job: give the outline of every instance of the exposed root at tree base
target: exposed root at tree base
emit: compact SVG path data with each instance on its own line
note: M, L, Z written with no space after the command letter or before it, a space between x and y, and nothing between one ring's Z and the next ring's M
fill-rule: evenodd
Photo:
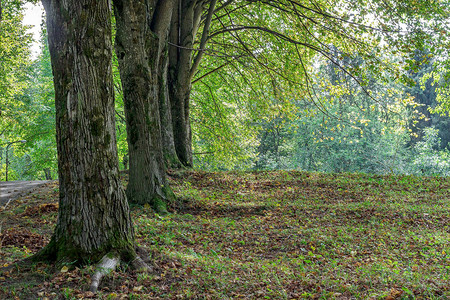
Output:
M97 291L101 280L105 275L107 275L116 269L120 262L120 256L116 254L112 253L108 253L101 259L99 263L96 267L96 270L93 276L92 275L92 280L91 285L89 290L94 293Z
M95 273L92 277L92 281L89 290L94 293L96 293L101 281L104 276L109 274L116 269L120 262L120 256L116 253L108 253L103 257L97 265ZM138 272L152 272L153 268L146 263L140 256L136 256L131 262L132 267Z
M115 270L119 265L123 258L118 253L113 251L103 256L95 268L95 271L93 275L89 291L96 293L104 276L106 276ZM39 262L49 262L53 261L49 257L49 250L44 248L43 250L30 257L16 262L6 267L0 267L0 273L10 272L14 269L20 270L24 269L32 268L33 265ZM130 264L134 270L138 272L147 273L153 272L153 268L143 259L149 258L148 252L144 249L140 247L136 247L134 254L135 256L133 260L125 260L125 262ZM60 261L55 264L58 266L62 264L67 265Z
M153 270L153 268L148 265L141 257L137 256L132 262L132 266L136 271L141 272L152 272Z

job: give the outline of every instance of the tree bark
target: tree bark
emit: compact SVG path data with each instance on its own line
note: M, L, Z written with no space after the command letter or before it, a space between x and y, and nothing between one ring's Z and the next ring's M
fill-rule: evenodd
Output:
M50 168L46 168L44 169L45 179L48 180L53 180L52 177L51 170Z
M133 226L126 197L120 182L115 132L114 103L111 58L112 53L111 36L111 14L109 2L105 0L42 0L47 16L48 39L54 77L58 160L60 192L58 220L54 233L49 244L34 257L38 259L45 259L83 264L101 259L107 253L114 252L127 262L135 259Z
M190 120L190 100L191 84L182 80L182 78L178 78L178 73L174 73L177 74L169 77L169 94L172 119L173 132L175 149L178 157L182 164L186 167L192 167L193 165L192 136Z
M164 55L161 58L161 62L158 82L159 88L159 105L161 124L161 130L163 149L163 153L166 165L169 168L178 169L183 167L183 165L179 159L175 148L174 135L169 95L168 78L168 50L166 46Z
M209 29L217 0L177 0L178 4L174 12L171 25L170 34L169 62L168 85L174 136L174 141L176 152L182 164L188 167L193 167L192 135L190 120L190 97L192 85L192 79L198 67L202 57L207 40ZM194 53L194 41L200 27L202 15L206 7L209 3L208 13L205 20L199 47Z
M172 19L170 34L171 47L169 49L169 61L168 86L174 136L174 142L177 155L183 165L187 167L192 167L193 162L192 151L192 142L191 129L189 117L189 98L191 90L190 71L194 39L196 31L195 26L195 6L197 1L187 0L179 0Z
M164 45L161 40L164 24L170 24L171 11L170 0L113 0L117 26L116 41L116 50L124 95L125 113L126 118L130 169L129 174L129 183L127 189L127 195L130 202L141 204L149 203L156 210L160 212L166 212L166 202L174 196L167 183L162 147L162 142L159 95L160 91L158 84L161 79L159 74Z
M154 17L152 18L151 29L157 36L159 40L158 52L155 60L158 64L155 66L158 79L158 89L159 107L161 126L161 133L163 149L163 154L167 168L180 168L182 165L176 153L173 133L172 118L169 99L168 74L169 58L168 47L169 31L173 16L174 9L178 0L167 0L165 1L159 1L155 9Z

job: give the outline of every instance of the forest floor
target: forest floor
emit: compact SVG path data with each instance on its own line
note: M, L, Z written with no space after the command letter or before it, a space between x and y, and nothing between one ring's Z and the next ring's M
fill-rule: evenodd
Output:
M124 265L104 279L97 294L87 292L94 267L54 270L52 266L41 264L29 268L0 273L0 299L227 299L231 298L254 299L450 299L450 178L399 176L382 176L362 174L325 174L290 171L258 172L222 172L212 173L191 171L172 174L170 183L180 200L172 204L168 216L159 216L148 207L132 207L138 243L150 253L155 273L147 274L133 273ZM58 201L58 187L55 183L11 203L6 209L0 208L0 266L7 266L34 253L48 242L57 218Z

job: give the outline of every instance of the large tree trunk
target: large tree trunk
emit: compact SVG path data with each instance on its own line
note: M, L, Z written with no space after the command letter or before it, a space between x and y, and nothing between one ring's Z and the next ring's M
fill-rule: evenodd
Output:
M142 204L149 203L159 212L166 212L166 201L174 196L167 184L163 155L160 114L160 103L158 97L161 91L158 85L161 80L158 71L163 70L160 66L161 57L164 53L164 32L168 32L168 25L171 17L173 1L169 0L113 0L117 26L116 43L116 48L124 96L125 112L127 125L129 158L130 162L129 181L127 189L127 195L130 202Z
M36 257L83 264L98 260L106 254L113 252L127 261L135 258L133 226L126 197L120 182L115 132L114 105L111 59L111 14L109 2L105 0L42 0L47 16L48 39L54 77L56 112L56 121L60 192L58 221L50 242Z

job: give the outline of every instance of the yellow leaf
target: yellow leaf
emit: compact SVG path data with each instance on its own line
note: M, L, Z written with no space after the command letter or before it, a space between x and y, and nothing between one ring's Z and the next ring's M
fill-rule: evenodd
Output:
M93 292L89 291L85 293L85 296L90 297L88 298L94 297L95 294Z
M138 287L133 287L133 291L137 292L142 290L143 288L143 286L136 286Z
M61 270L59 271L62 273L68 272L69 268L67 266L63 266Z

